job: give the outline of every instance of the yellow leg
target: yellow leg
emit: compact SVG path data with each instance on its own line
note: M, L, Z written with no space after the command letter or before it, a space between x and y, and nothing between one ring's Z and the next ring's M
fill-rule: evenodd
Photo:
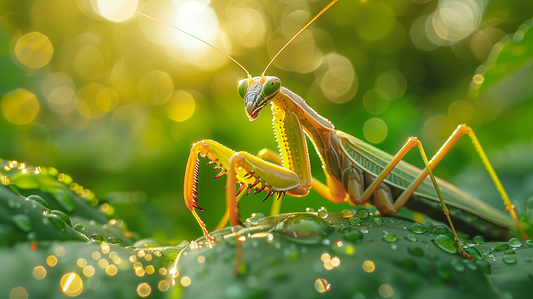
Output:
M496 187L506 207L514 221L522 236L526 240L530 239L524 231L518 219L515 207L511 202L507 194L493 168L490 163L473 131L469 126L463 124L458 126L449 138L429 162L430 168L434 169L442 159L451 149L463 135L467 134L471 139L473 144ZM403 206L420 184L424 181L428 174L428 170L424 169L408 188L404 191L396 201L395 205L399 210L399 207Z

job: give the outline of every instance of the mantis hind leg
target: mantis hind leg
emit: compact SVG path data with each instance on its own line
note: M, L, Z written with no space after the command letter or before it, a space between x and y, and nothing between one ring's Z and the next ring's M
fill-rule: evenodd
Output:
M506 207L514 221L522 236L525 240L530 239L524 231L518 219L515 206L513 205L488 159L478 140L473 131L469 126L463 124L458 126L456 130L451 135L449 138L429 162L430 167L431 169L435 168L442 159L451 149L462 136L466 134L469 136L489 175L493 181ZM409 198L428 175L428 170L424 169L420 174L413 182L398 198L395 203L395 208L398 209L406 203Z

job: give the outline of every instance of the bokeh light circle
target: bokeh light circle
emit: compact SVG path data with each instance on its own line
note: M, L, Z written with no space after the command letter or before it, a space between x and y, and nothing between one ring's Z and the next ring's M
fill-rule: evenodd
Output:
M24 89L17 89L13 91L6 94L3 98L0 105L2 111L7 120L12 123L18 125L24 125L29 123L35 120L38 115L40 110L40 106L39 102L34 94Z
M22 64L26 66L34 69L43 67L49 63L53 55L54 51L53 47L48 37L43 34L39 32L31 32L20 37L17 41L14 50L16 56Z
M379 143L383 141L386 137L388 133L388 129L386 123L382 120L378 118L373 118L367 121L366 121L363 128L363 132L365 137L369 142L374 143Z

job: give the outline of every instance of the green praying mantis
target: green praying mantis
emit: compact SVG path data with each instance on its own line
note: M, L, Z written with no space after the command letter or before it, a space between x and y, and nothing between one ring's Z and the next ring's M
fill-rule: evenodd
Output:
M394 215L405 205L422 212L431 211L434 218L448 222L458 245L464 257L472 259L463 249L457 236L450 214L463 230L481 233L493 237L500 237L510 230L518 229L524 239L529 239L520 223L514 206L509 199L472 129L465 124L459 125L435 155L428 160L421 142L415 137L410 137L396 155L392 156L352 136L336 129L331 123L308 106L302 98L283 86L279 78L265 75L269 67L282 51L310 25L339 0L333 0L298 32L272 59L260 76L252 77L244 67L226 53L198 37L171 25L167 25L199 40L222 53L242 68L248 76L238 83L237 90L244 103L245 111L250 121L257 119L261 111L270 104L273 115L273 124L280 154L265 148L256 156L246 152L232 150L213 140L201 140L192 146L186 169L184 187L184 200L208 240L214 241L196 210L204 210L198 204L197 190L198 186L199 156L206 157L222 171L216 177L227 175L226 202L230 220L234 226L242 225L239 215L237 196L247 188L255 193L266 192L265 200L271 196L277 196L278 201L274 203L273 212L279 213L279 199L284 195L299 197L307 195L312 188L327 200L336 203L347 202L354 205L372 203L382 215ZM510 216L469 195L450 184L435 177L432 171L463 135L469 137L502 198ZM311 173L306 134L318 153L326 179L325 183L314 178ZM425 168L421 170L403 161L403 157L413 148L419 149ZM136 12L146 17L164 23L140 12Z

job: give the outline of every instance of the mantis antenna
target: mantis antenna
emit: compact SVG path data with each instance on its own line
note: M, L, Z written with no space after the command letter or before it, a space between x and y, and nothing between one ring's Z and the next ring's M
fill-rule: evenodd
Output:
M135 13L145 17L152 20L156 21L171 28L175 29L196 39L200 41L221 53L231 60L235 63L246 72L248 78L251 79L252 77L248 71L238 62L228 54L216 47L210 43L188 32L168 23L164 21L151 16L141 12L135 10ZM126 8L125 6L115 3L111 1L106 1L117 6L124 8ZM337 1L339 0L335 0L333 1Z
M261 76L263 79L267 70L273 62L290 43L295 39L307 28L314 22L325 12L333 5L339 0L333 0L324 8L312 19L298 32L284 45L272 59L266 67Z

